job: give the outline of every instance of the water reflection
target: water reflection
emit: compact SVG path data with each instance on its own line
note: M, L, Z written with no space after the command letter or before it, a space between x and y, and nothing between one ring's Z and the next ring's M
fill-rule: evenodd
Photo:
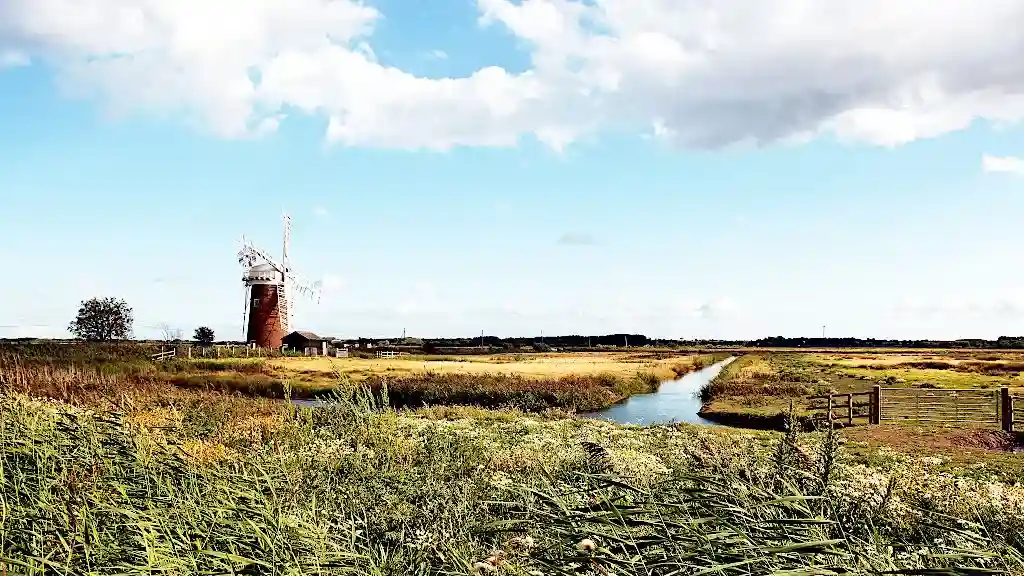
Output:
M736 358L731 357L725 360L677 379L663 382L656 393L633 396L624 402L601 411L583 414L583 417L608 420L622 424L646 425L664 423L681 422L710 425L717 424L696 414L701 408L702 404L697 395L702 386L714 378L723 368Z

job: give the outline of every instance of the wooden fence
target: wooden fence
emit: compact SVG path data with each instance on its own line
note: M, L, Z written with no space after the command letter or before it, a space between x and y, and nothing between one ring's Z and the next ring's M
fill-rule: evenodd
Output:
M1009 405L1006 412L1010 421L1004 427L1005 430L1012 432L1017 430L1024 431L1024 396L1009 396Z
M812 397L811 400L818 400L823 401L820 409L825 410L825 418L830 421L836 421L843 422L847 425L854 425L854 419L867 418L869 422L874 423L874 416L875 404L873 391Z
M176 357L176 349L172 349L170 350L164 351L156 353L150 355L150 358L155 361L159 361L166 360Z
M175 358L239 358L272 356L276 353L259 348L233 345L214 345L208 346L181 345L168 347L149 355L153 361L169 360Z
M906 421L970 425L993 425L1010 432L1014 431L1014 423L1024 423L1024 397L1011 396L1008 388L988 389L884 388L876 385L871 391L813 397L809 400L824 401L822 406L815 406L824 411L823 419L831 423L853 425L856 418L866 418L869 424Z

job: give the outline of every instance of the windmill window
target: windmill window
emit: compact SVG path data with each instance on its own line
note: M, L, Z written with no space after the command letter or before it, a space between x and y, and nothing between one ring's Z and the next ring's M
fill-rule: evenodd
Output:
M252 306L254 307L258 307L259 305L260 299L258 298L253 298L252 302Z

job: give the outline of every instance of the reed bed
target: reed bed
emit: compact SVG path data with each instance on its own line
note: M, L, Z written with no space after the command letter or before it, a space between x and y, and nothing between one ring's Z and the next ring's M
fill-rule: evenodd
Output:
M174 397L125 399L116 411L77 407L5 390L0 397L0 563L7 574L524 574L668 575L673 574L1008 574L1021 569L1021 493L1008 486L982 493L983 484L903 467L869 474L845 464L837 436L716 435L689 426L624 428L601 422L533 418L433 420L387 407L388 399L364 390L337 396L323 409L298 409L270 401L176 391ZM925 487L935 498L921 497Z
M582 412L601 409L639 393L649 393L657 390L660 380L656 375L642 372L629 379L612 374L582 375L569 375L558 378L540 379L513 374L470 374L428 372L418 375L392 378L374 377L365 383L377 393L387 388L391 404L396 407L413 407L442 404L469 405L488 408L513 408L529 411L537 411L549 408L559 408Z
M321 409L298 408L279 401L174 386L163 380L138 382L92 367L26 363L0 356L0 574L254 574L578 574L666 576L678 574L971 574L1023 574L1024 488L973 475L956 475L924 458L881 453L871 466L850 464L838 433L740 433L686 426L623 427L548 410L544 414L439 405L414 410L393 407L409 404L389 383L336 390Z

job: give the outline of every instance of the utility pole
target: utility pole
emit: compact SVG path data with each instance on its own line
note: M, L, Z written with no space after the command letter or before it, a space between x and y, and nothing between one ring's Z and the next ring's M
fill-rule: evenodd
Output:
M822 339L825 339L825 330L826 326L824 325L822 325Z
M628 351L628 335L624 335L625 341L625 347Z
M480 343L481 349L484 345L484 332L485 331L481 330Z

